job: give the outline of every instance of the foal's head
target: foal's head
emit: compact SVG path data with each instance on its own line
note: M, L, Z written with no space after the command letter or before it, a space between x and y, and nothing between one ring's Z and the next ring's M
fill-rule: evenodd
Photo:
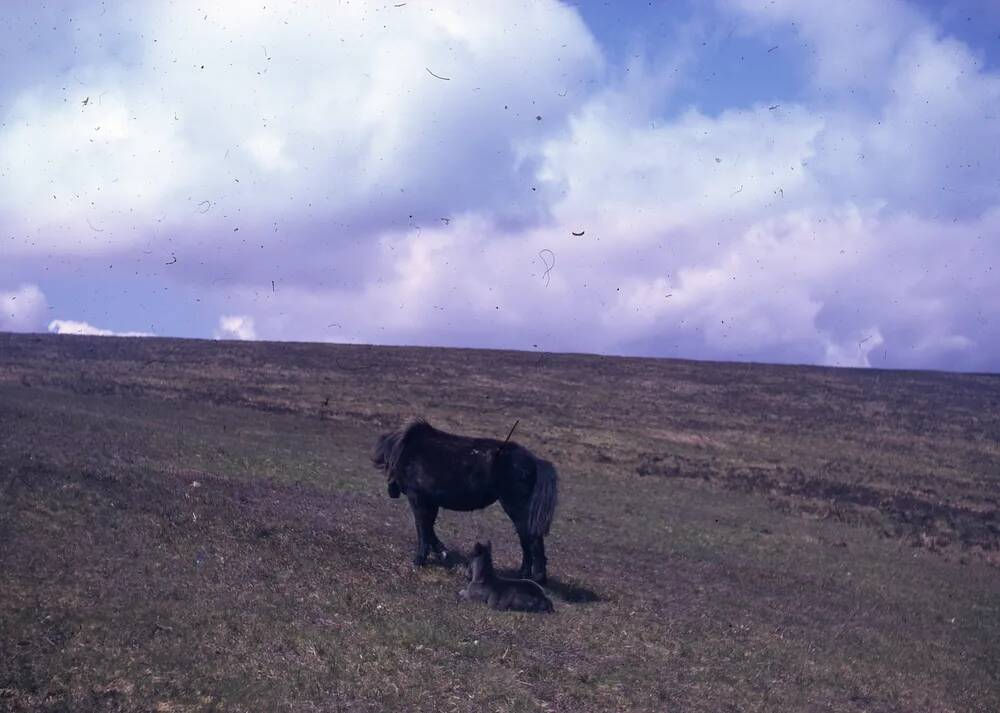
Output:
M470 563L470 577L472 582L480 583L493 576L494 572L493 570L491 542L488 541L485 545L478 542L474 546Z

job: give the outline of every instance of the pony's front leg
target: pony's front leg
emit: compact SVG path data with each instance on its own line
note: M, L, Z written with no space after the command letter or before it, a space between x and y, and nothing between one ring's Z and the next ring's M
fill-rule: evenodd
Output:
M430 546L432 550L438 557L441 563L447 565L448 552L442 542L438 538L433 529L433 522L430 529Z
M417 546L413 563L417 566L425 565L428 556L432 550L438 552L443 549L434 532L433 527L439 508L435 505L429 505L413 498L410 502L414 517L417 533Z
M414 499L410 498L410 503L416 529L417 541L413 562L414 566L422 566L425 564L430 548L426 538L426 528L425 524L427 517L426 508Z
M439 509L436 505L426 511L428 512L425 522L424 540L430 551L436 554L443 565L447 563L448 553L442 542L438 538L434 529L434 526Z
M434 522L437 518L438 509L434 507L434 514L431 518L427 526L427 544L430 545L431 551L438 556L438 560L445 565L448 563L448 550L444 549L444 544L437 538L437 534L434 530Z

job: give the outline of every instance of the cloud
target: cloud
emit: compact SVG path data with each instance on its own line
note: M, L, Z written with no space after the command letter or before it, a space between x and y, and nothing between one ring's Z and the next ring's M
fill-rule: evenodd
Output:
M98 336L135 337L147 337L156 336L151 333L141 332L118 332L93 326L86 322L67 320L61 320L57 319L50 322L48 326L48 331L57 334L64 334Z
M257 338L253 318L245 315L233 315L229 316L220 316L218 326L214 334L215 339L236 340L254 340Z
M148 4L139 14L130 6L109 6L106 22L139 47L140 62L131 64L111 55L20 93L6 110L6 128L0 134L0 209L18 217L11 231L26 237L8 246L14 251L90 254L139 247L188 246L219 268L212 245L225 244L227 256L281 240L330 247L330 226L352 236L388 225L425 224L452 213L483 206L507 220L524 220L544 210L543 200L529 191L531 165L516 147L555 131L584 82L601 72L601 54L575 12L555 1L493 2L472 8L462 3L376 8L355 4L274 2L256 6L220 1ZM274 234L297 221L313 229Z
M47 302L45 296L37 285L29 284L23 284L16 288L0 292L0 331L25 332L39 331L44 324L47 310Z
M383 241L383 251L392 257L395 271L362 291L281 291L265 305L255 304L257 320L267 337L381 343L417 343L431 335L435 344L552 349L570 343L576 351L760 360L845 366L928 366L983 370L992 365L1000 334L990 315L1000 310L1000 302L987 237L1000 231L1000 211L971 224L929 220L846 204L839 208L802 208L738 224L717 224L710 246L697 253L687 246L702 237L691 228L672 229L661 244L650 241L629 246L627 263L613 233L589 228L581 239L570 234L569 226L512 234L499 233L481 218L464 218L438 230ZM556 257L547 285L542 275L551 261L537 255L546 245ZM936 266L942 240L951 247L947 265ZM675 240L678 262L663 261Z
M372 314L368 325L355 323L343 333L405 342L430 333L438 344L462 338L483 345L572 344L572 349L852 365L938 366L968 369L995 369L1000 335L988 316L1000 298L993 271L998 245L987 236L997 234L996 154L1000 128L982 122L982 113L997 104L996 76L982 71L962 44L918 32L895 43L898 55L882 64L887 90L881 104L867 112L864 105L813 106L785 101L778 110L764 104L709 116L690 109L671 121L649 122L646 110L628 111L629 92L604 92L593 97L569 118L565 132L539 144L538 182L553 198L548 220L524 230L508 231L483 216L467 216L439 229L383 236L381 260L394 266L362 295L327 294L325 308L341 305L345 314ZM539 252L550 249L557 259L543 290ZM649 97L635 98L641 110Z
M590 105L571 120L567 134L543 145L538 180L563 197L553 204L548 222L511 232L481 214L462 215L434 229L382 234L378 262L386 268L362 290L288 291L254 308L267 335L345 341L466 345L560 348L601 352L759 360L853 366L941 366L965 369L991 369L1000 335L987 316L1000 307L1000 293L991 277L997 248L985 237L1000 232L997 211L958 223L946 216L919 216L919 207L875 193L852 195L848 187L827 180L822 147L830 122L795 104L779 114L760 106L710 117L692 111L658 127L629 125L600 105ZM556 257L546 283L544 273L543 249ZM889 183L894 169L886 164L881 176Z
M191 295L206 309L205 333L225 338L487 346L870 366L1000 369L1000 283L994 275L1000 250L1000 121L1000 78L968 44L947 36L912 4L719 1L722 27L732 23L744 49L779 47L782 58L808 68L794 90L761 79L755 100L718 111L677 104L678 87L693 87L704 68L700 42L683 41L652 59L613 67L574 8L553 2L387 7L286 3L153 3L140 13L108 5L126 39L116 53L96 53L58 77L23 88L6 106L0 137L0 218L20 265L68 263L86 271L124 265L182 303Z
M775 29L790 28L793 32L792 43L802 49L801 55L809 65L809 81L818 89L850 92L878 87L884 79L884 69L892 64L902 46L912 34L927 27L928 23L912 5L898 0L885 0L875 3L864 0L843 0L837 3L817 3L806 0L721 0L721 5L742 19L741 32L751 34L758 33L773 39Z

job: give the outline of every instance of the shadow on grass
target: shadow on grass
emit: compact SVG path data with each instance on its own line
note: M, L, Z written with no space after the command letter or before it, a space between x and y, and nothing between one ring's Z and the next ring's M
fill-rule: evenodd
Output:
M545 586L548 591L554 594L562 600L568 603L590 603L603 601L603 598L591 589L575 584L558 580L560 579L550 577Z

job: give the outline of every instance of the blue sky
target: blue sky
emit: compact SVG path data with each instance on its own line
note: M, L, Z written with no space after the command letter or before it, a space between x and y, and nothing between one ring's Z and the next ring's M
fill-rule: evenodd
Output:
M379 3L274 2L254 8L240 2L51 3L12 0L0 26L0 330L471 346L840 365L997 371L1000 367L1000 280L1000 5L983 0L957 2L741 0L646 3L589 2Z

